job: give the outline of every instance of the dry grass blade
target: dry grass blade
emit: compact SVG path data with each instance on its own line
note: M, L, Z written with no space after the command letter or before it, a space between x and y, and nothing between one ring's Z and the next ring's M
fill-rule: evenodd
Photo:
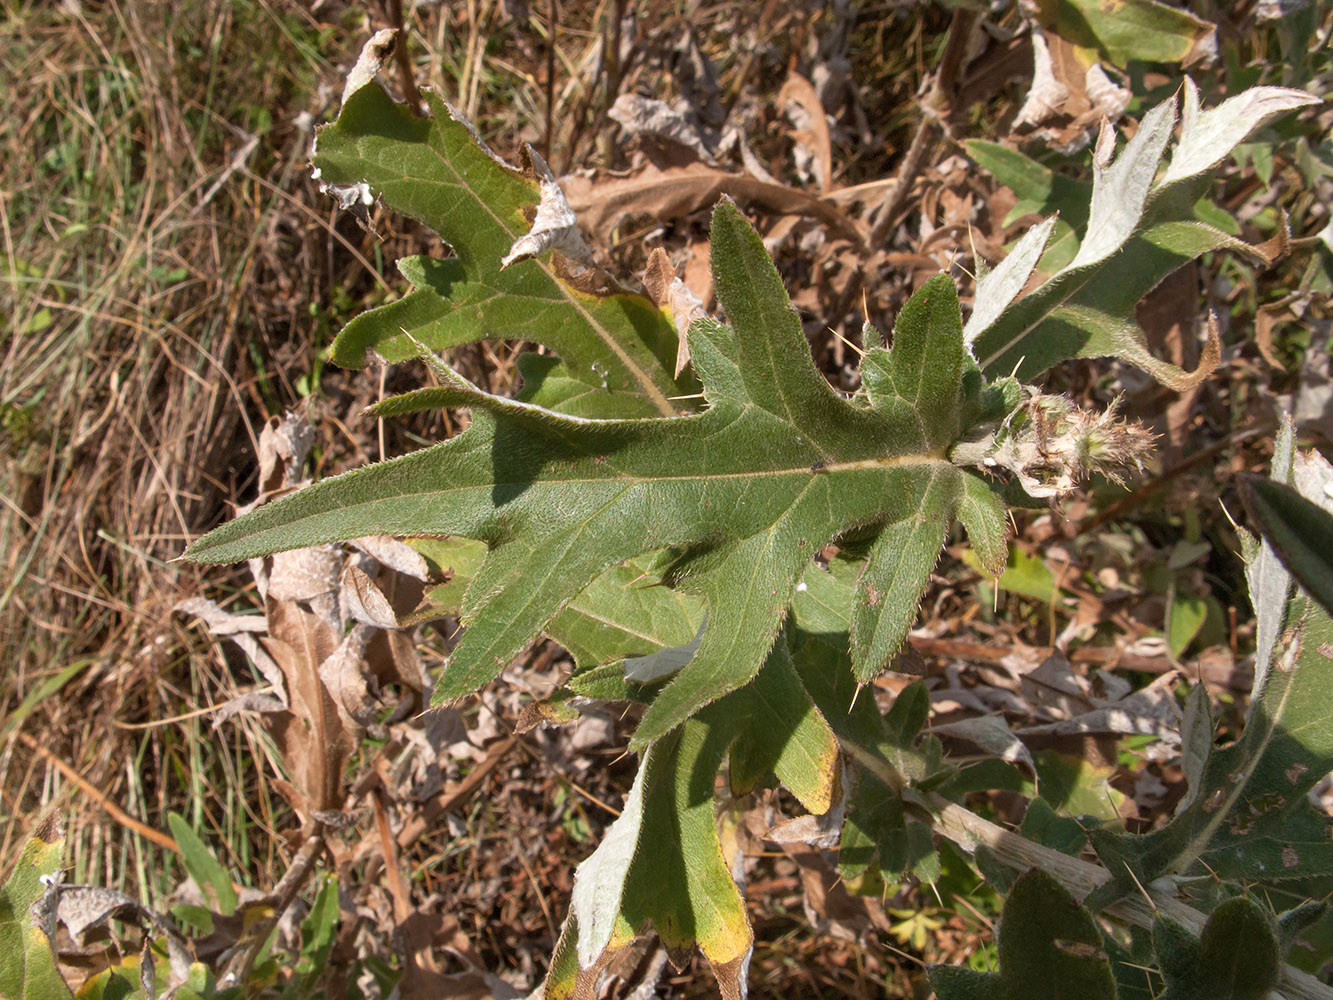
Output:
M247 741L191 744L202 724L190 714L200 704L225 701L237 682L215 671L169 608L199 587L194 570L169 564L188 539L223 515L226 501L241 493L266 408L296 396L273 352L279 347L306 368L322 335L301 311L305 302L330 300L326 285L343 280L328 257L327 212L320 205L321 226L291 224L289 206L264 185L277 185L287 199L313 199L314 189L298 179L310 140L290 113L274 111L311 92L324 69L313 18L265 1L209 2L181 8L161 3L8 5L0 21L11 104L0 125L0 252L0 311L7 317L0 352L0 652L6 665L0 702L20 701L75 663L88 663L82 675L34 706L24 725L83 778L129 812L161 820L170 804L195 803L200 818L216 809L241 858L250 858L249 818L241 799L207 801L207 785L245 787ZM69 841L76 877L89 882L145 877L161 866L95 810L73 813ZM0 762L6 799L2 844L7 851L40 801L66 794L60 781L43 781L41 760L11 747ZM125 761L182 759L181 780L156 785L155 769ZM142 722L181 716L172 726L117 731L111 721ZM118 862L122 839L132 854Z

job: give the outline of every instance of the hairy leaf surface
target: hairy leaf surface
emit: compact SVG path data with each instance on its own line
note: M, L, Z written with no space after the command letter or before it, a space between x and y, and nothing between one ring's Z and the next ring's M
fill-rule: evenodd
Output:
M473 426L446 444L322 482L218 529L193 545L186 555L198 561L224 562L291 547L369 534L466 536L487 542L491 549L468 589L461 613L468 628L440 678L435 702L458 698L490 680L568 604L606 570L641 553L670 548L665 581L706 601L709 620L695 656L659 694L635 734L640 745L661 736L702 707L754 678L776 639L803 569L826 542L851 529L911 536L912 559L905 565L896 545L873 546L856 606L872 638L853 647L853 666L864 679L883 667L907 629L946 528L961 506L967 473L948 462L947 450L962 431L964 415L980 411L981 381L964 349L954 285L944 276L933 279L905 306L896 326L892 350L874 349L865 358L866 404L841 398L818 373L781 281L759 239L734 206L723 204L715 213L711 253L718 295L732 326L700 320L690 329L691 353L710 405L702 414L663 419L589 420L486 394L446 368L443 386L408 395L408 404L472 406Z
M64 839L56 814L49 814L37 827L23 848L0 891L0 995L15 1000L69 1000L73 995L57 967L52 944L56 926L55 896L43 881L59 877Z
M1114 356L1141 367L1170 388L1182 389L1199 382L1217 362L1217 343L1213 338L1198 371L1190 373L1152 356L1134 318L1134 306L1167 275L1204 253L1225 248L1263 257L1252 247L1195 217L1195 206L1207 185L1206 173L1252 132L1277 115L1314 103L1316 99L1298 90L1266 87L1247 90L1212 110L1200 112L1196 86L1186 80L1182 134L1165 175L1155 180L1177 118L1175 97L1145 113L1136 134L1113 162L1101 162L1103 147L1099 145L1087 225L1074 257L1037 289L998 312L980 301L975 314L982 318L968 325L967 338L983 371L992 378L1015 373L1023 381L1068 358ZM988 147L972 147L998 163L1011 161Z
M1333 619L1315 600L1291 587L1271 551L1249 537L1243 547L1250 566L1250 585L1262 584L1266 592L1256 595L1261 649L1269 649L1269 662L1259 665L1244 734L1233 744L1210 752L1201 767L1196 761L1188 801L1167 826L1143 836L1095 832L1092 842L1116 880L1096 892L1093 903L1100 905L1118 893L1133 891L1133 877L1145 884L1163 874L1214 873L1225 878L1275 882L1333 873L1333 820L1313 807L1306 795L1333 765ZM1307 497L1330 503L1323 487L1333 480L1333 469L1319 454L1296 455L1289 425L1280 435L1271 473L1277 482L1287 478Z
M437 351L487 337L520 338L549 346L561 359L558 367L529 367L527 393L538 393L541 381L566 382L561 391L563 411L602 416L672 415L677 408L667 397L692 391L670 376L677 350L674 326L649 299L607 284L603 274L561 258L502 263L530 227L542 194L537 179L500 161L449 106L428 93L431 118L417 118L406 105L395 104L378 85L370 84L349 97L337 121L319 131L315 163L325 180L337 184L367 183L387 205L430 226L452 246L457 256L444 260L413 256L398 263L415 290L400 301L358 316L338 335L332 360L345 367L364 366L371 352L393 362L417 357L419 342Z
M998 931L1000 971L984 973L943 965L930 970L930 979L941 1000L1072 1000L1115 1000L1118 991L1100 932L1088 911L1046 871L1036 867L1020 875L1013 884L1002 910Z

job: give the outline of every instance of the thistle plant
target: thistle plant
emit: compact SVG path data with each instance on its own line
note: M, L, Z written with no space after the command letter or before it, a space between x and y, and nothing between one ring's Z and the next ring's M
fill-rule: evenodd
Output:
M1006 489L1056 501L1094 472L1113 479L1141 466L1153 440L1141 426L1034 388L1034 378L1069 357L1119 357L1177 388L1197 384L1220 357L1213 326L1198 370L1189 373L1153 357L1132 318L1135 303L1173 269L1209 251L1259 252L1195 215L1213 169L1261 124L1314 101L1300 91L1256 87L1206 111L1186 80L1178 141L1162 166L1178 120L1176 97L1149 110L1119 156L1109 129L1099 142L1088 226L1073 259L1024 295L1054 225L1034 227L979 284L965 324L952 278L934 276L903 307L888 338L867 327L858 395L837 393L818 371L779 274L739 207L724 200L712 214L711 259L720 315L704 316L682 296L647 298L576 257L572 215L536 154L518 171L497 159L450 107L428 94L429 116L419 117L371 82L349 95L339 119L319 132L315 163L327 184L371 194L436 230L457 256L399 261L412 292L351 322L334 345L334 361L354 367L376 360L427 364L438 384L379 402L375 417L456 406L472 410L468 430L436 446L323 481L222 526L189 546L187 559L217 564L378 533L425 540L438 562L466 551L479 556L461 601L441 597L423 613L457 612L467 627L436 681L432 705L451 703L486 685L543 633L569 648L577 668L545 712L554 721L606 700L644 706L631 743L641 762L619 818L580 869L545 995L590 997L609 960L649 925L674 954L700 948L727 996L742 996L753 936L717 830L713 785L722 765L735 795L776 779L814 816L841 815L841 874L854 887L939 877L938 837L956 841L1005 892L999 973L939 970L933 984L941 997L1051 996L1049 969L1060 968L1089 995L1114 997L1146 962L1174 996L1256 996L1280 984L1288 996L1330 994L1279 960L1279 920L1257 904L1227 898L1237 885L1333 873L1326 821L1301 804L1314 779L1333 768L1333 714L1312 700L1333 681L1312 652L1330 623L1286 584L1269 608L1297 637L1271 647L1276 668L1257 683L1250 731L1237 747L1212 753L1212 724L1196 705L1186 738L1193 800L1167 829L1143 838L1095 828L1083 832L1104 868L994 827L958 805L970 785L926 728L930 700L919 682L900 693L886 715L860 690L889 666L904 644L953 523L960 523L980 567L997 576L1007 564ZM437 356L453 346L500 335L546 346L519 359L523 388L512 400L482 391ZM1175 887L1207 869L1229 879L1210 917L1180 902ZM1264 943L1227 984L1206 959L1241 935ZM1098 916L1154 926L1138 892L1159 909L1154 938L1127 949ZM1277 836L1305 836L1295 864L1285 864ZM1237 820L1280 791L1259 819ZM829 542L843 543L836 558L816 560Z

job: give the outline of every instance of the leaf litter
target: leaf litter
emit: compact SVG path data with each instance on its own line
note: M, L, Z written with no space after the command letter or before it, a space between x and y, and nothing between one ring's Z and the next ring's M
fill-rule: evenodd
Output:
M366 551L359 544L354 550L325 550L285 563L259 567L255 579L267 590L266 603L273 602L273 622L264 614L262 631L254 626L255 615L223 615L214 607L194 604L201 615L209 614L232 639L249 637L261 655L268 655L269 670L255 663L289 714L309 721L319 717L319 725L336 738L326 747L312 741L290 745L290 754L314 747L336 755L339 738L350 738L364 729L357 717L369 718L366 709L373 704L374 674L362 660L369 635L381 640L402 632L392 627L403 602L391 598L391 593L401 578L419 581L420 562ZM483 712L485 723L474 728L473 738L469 738L455 714L442 732L426 737L414 727L402 728L396 737L413 750L400 759L399 769L383 787L390 794L389 813L399 820L413 811L410 798L400 801L394 783L411 774L412 797L434 787L447 801L449 785L443 775L450 772L448 747L461 751L460 759L488 762L491 758L477 742L497 747L503 745L503 728L496 728L496 720L515 718L520 702L493 698ZM1050 537L1068 550L1066 575L1095 574L1109 568L1120 575L1122 596L1112 603L1114 645L1134 656L1143 633L1138 623L1153 620L1151 589L1141 580L1144 567L1152 562L1151 546L1133 559L1109 564L1103 553L1078 549L1067 526L1055 530ZM948 570L938 583L940 589L928 618L937 624L950 622L950 635L965 634L969 627L976 627L988 643L1016 648L1023 639L1050 639L1049 631L1043 636L1041 624L1016 615L1013 621L979 622L965 608L976 579ZM950 180L950 173L932 164L923 174L915 193L923 204L952 204L953 219L947 227L975 223L989 224L993 231L985 235L991 246L1000 246L1005 235L997 220L1003 216L995 193L969 177L961 181ZM1055 710L1032 690L1025 692L1020 681L1009 706L1016 726L1027 715L1037 727L1076 723L1087 728L1114 724L1104 715L1090 720L1092 713L1111 709L1094 707L1102 700L1109 707L1134 696L1104 692L1105 698L1090 691L1086 679L1075 673L1077 694L1068 691L1068 697L1080 699L1085 710L1079 713L1077 700ZM807 180L798 171L789 184L785 200L753 203L779 217L778 222L815 235L809 247L833 263L838 255L829 249L831 228L820 224L839 216L800 205L828 204L817 198L825 184L813 183L801 200L795 197ZM657 210L630 199L629 208L609 222L589 212L597 223L592 231L609 235L625 218L637 211L654 218L663 228L663 236L679 247L679 235L671 230L712 203L696 194L689 200ZM937 211L922 212L918 230L904 234L893 254L916 254L921 263L917 270L925 272L937 258L932 256L926 240L941 231L935 220L941 217ZM829 304L824 288L836 288L835 305L855 283L835 283L836 267L828 267L829 275L811 283L811 314L839 318L836 310L818 311ZM928 676L935 682L943 679L945 669L952 669L954 678L968 678L969 690L978 690L973 664L964 659L943 656L927 663ZM316 769L296 782L296 789L309 803L312 794L329 797L326 780ZM779 178L790 172L780 158L769 156L764 170ZM479 884L487 891L498 890L501 884L494 874L486 874ZM271 657L261 636L292 651ZM709 62L696 45L685 49L689 58ZM849 227L834 235L848 239L857 232L855 216ZM1153 716L1147 708L1129 712L1130 721ZM806 867L798 861L783 871L797 871L806 882ZM473 857L474 874L481 875L489 866ZM294 709L292 691L298 688L306 690ZM1053 711L1065 713L1054 721L1037 722ZM966 208L969 196L976 195L980 210ZM612 239L595 239L595 246L609 246ZM356 623L343 639L339 637L351 621ZM281 491L281 483L266 488L264 492ZM1069 736L1070 732L1047 732L1047 736ZM406 669L398 675L400 681L413 673ZM845 331L859 336L859 328L846 327ZM1161 774L1174 785L1169 769ZM417 677L426 677L418 661ZM875 287L875 296L884 295L883 288ZM1053 615L1064 618L1065 610L1056 610ZM487 737L486 728L493 728L494 737ZM271 479L271 472L260 476L266 482ZM561 732L548 729L543 737ZM881 257L877 266L883 267L887 257ZM516 814L532 815L522 808ZM1005 597L1011 604L1020 598ZM432 904L441 913L439 900ZM972 718L995 718L981 714ZM560 885L559 878L548 884ZM809 113L809 104L800 104Z

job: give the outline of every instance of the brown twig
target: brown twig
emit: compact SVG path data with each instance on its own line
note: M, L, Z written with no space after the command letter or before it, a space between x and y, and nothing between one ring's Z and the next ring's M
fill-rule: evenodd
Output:
M488 775L501 763L519 740L511 735L487 747L486 757L461 781L444 789L440 795L426 803L419 811L405 822L397 837L398 847L403 850L410 848L412 844L434 825L438 817L467 801L474 795Z
M618 96L623 73L623 68L620 58L620 50L622 42L622 23L625 12L625 0L614 0L610 14L609 37L604 58L605 74L605 92L603 113L607 112Z
M1248 692L1252 685L1252 676L1249 671L1232 668L1227 669L1212 663L1198 663L1192 670L1167 656L1150 656L1125 653L1119 649L1100 647L1082 647L1067 654L1070 663L1155 674L1164 674L1174 669L1197 675L1207 684L1233 691ZM913 637L910 642L921 655L946 657L981 663L999 663L1018 651L1020 647L985 645L957 640Z
M405 98L414 114L419 114L422 103L422 96L415 83L414 76L407 49L407 33L405 29L401 0L385 0L386 15L392 28L396 30L394 56Z
M25 732L19 731L14 734L27 748L48 762L122 826L168 850L179 853L179 847L173 838L149 826L129 815L104 792L96 787L62 759Z
M883 245L896 218L905 204L912 185L943 129L942 119L948 115L958 75L967 51L967 43L977 16L975 11L960 7L954 11L947 41L928 94L921 101L923 117L895 176L895 181L884 201L870 237L871 247L878 247Z
M544 149L544 157L548 163L552 162L555 90L554 86L555 70L556 35L559 19L559 12L557 0L548 0L548 34L546 50L545 108Z
M268 915L247 926L242 938L228 960L225 973L219 981L219 986L242 985L248 981L254 962L273 929L308 879L325 846L324 825L316 820L310 833L294 858L287 871L268 897L270 908Z

